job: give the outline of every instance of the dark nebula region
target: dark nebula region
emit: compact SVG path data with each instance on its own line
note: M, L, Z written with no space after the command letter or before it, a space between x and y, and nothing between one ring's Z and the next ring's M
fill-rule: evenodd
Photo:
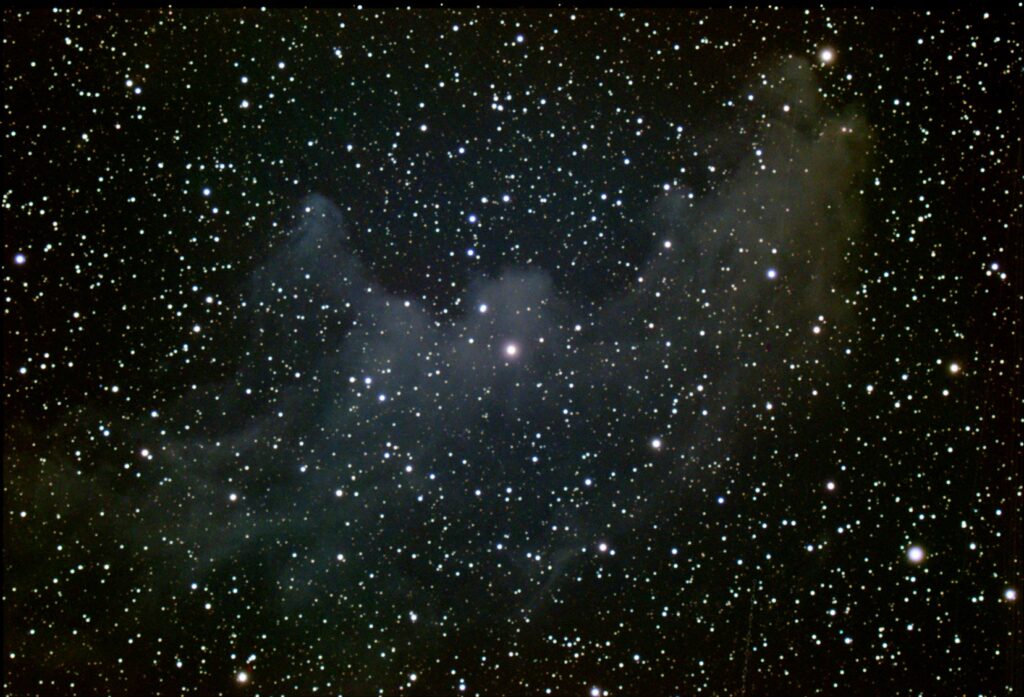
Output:
M1018 694L1021 690L1021 233L1021 46L1018 13L793 10L356 10L335 11L5 11L4 364L4 693L14 695L581 695Z

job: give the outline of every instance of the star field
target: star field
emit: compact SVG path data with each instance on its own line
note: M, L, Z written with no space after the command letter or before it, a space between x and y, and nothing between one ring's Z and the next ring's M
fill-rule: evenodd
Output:
M14 695L564 695L1017 694L1022 690L1021 373L1022 240L1021 45L1017 12L817 10L282 10L4 11L4 693Z

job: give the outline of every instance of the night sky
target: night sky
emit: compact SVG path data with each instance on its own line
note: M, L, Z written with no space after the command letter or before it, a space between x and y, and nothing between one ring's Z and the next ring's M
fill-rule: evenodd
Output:
M1022 683L1022 278L1022 47L1019 6L1006 12L712 11L3 11L4 693L14 695L576 695L1020 694Z

